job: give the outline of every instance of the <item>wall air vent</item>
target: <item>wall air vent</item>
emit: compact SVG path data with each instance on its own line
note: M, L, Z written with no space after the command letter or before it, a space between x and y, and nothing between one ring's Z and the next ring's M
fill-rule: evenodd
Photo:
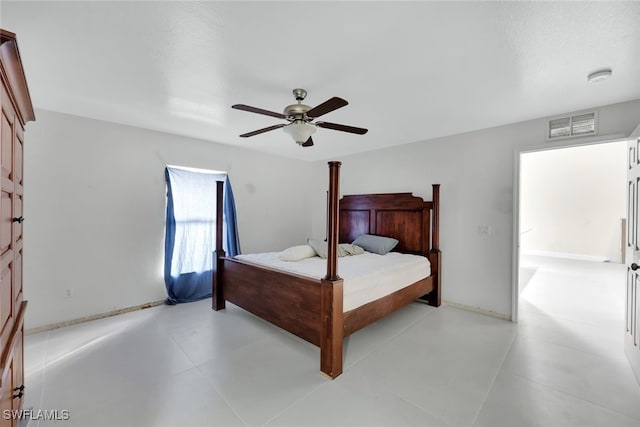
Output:
M556 139L583 136L596 134L597 128L596 124L597 116L595 112L559 118L548 121L548 128L547 139Z

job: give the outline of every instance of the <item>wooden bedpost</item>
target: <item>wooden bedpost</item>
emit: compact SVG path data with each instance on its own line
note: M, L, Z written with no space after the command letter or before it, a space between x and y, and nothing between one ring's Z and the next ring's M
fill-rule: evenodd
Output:
M441 305L441 277L442 273L441 264L441 252L439 248L439 218L440 188L440 184L432 184L433 189L432 200L433 204L432 217L431 249L429 254L429 258L431 265L431 269L435 279L434 289L427 297L428 303L433 306L438 307Z
M328 228L327 274L321 281L321 335L320 339L321 361L321 371L333 379L342 373L344 328L343 323L343 281L339 276L337 270L339 219L338 205L339 193L339 170L341 162L333 161L328 163L329 169Z
M330 281L340 279L337 273L337 251L339 228L339 214L338 210L339 188L339 169L342 163L337 161L328 162L330 171L329 178L328 216L328 231L327 272L325 279Z
M433 211L433 217L432 240L432 250L439 250L439 216L440 188L440 184L433 184L432 187Z
M223 294L222 278L223 270L221 267L222 262L221 258L226 256L223 246L223 207L224 185L224 181L216 181L216 248L213 254L213 265L214 270L212 280L212 308L217 311L225 308L225 302Z

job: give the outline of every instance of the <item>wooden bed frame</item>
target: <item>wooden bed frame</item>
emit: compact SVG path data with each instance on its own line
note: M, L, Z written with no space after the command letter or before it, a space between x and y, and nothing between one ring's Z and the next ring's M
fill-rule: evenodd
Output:
M436 307L440 305L441 285L441 253L439 249L439 184L433 185L433 201L427 202L408 193L357 195L345 196L338 202L339 162L329 162L328 241L327 274L323 279L315 279L249 263L236 259L226 257L222 245L222 221L217 221L216 248L214 255L215 271L213 279L213 295L212 308L217 311L225 308L226 300L320 347L321 359L321 372L333 379L342 373L342 367L344 338L417 299L421 299ZM422 255L430 259L431 275L400 290L347 312L343 313L343 281L337 273L337 242L350 242L363 233L393 237L400 241L395 251ZM217 182L217 217L222 219L223 182Z

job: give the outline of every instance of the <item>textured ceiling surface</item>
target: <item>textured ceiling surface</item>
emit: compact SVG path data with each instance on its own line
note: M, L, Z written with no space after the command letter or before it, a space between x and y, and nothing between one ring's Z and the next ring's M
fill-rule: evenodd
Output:
M155 2L56 2L0 1L0 26L17 34L35 107L168 132L305 160L317 160L464 132L640 98L640 2ZM364 137L321 128L315 133L315 147L301 149L280 129L242 140L238 134L284 122L279 119L231 109L231 105L241 103L279 112L294 101L291 91L298 86L309 91L305 103L314 106L335 95L347 99L350 105L323 116L321 120L368 128ZM613 68L613 78L596 84L586 83L587 74L604 67Z

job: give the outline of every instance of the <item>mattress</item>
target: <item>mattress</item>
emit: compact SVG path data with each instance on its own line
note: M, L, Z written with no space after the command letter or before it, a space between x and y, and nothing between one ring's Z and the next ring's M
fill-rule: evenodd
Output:
M344 280L343 289L343 311L346 312L394 292L427 277L431 274L429 260L425 257L395 252L390 252L384 255L366 252L363 254L338 258L338 275ZM239 255L235 258L248 262L313 278L320 279L326 275L327 261L316 256L298 261L292 262L283 261L278 258L280 252Z

